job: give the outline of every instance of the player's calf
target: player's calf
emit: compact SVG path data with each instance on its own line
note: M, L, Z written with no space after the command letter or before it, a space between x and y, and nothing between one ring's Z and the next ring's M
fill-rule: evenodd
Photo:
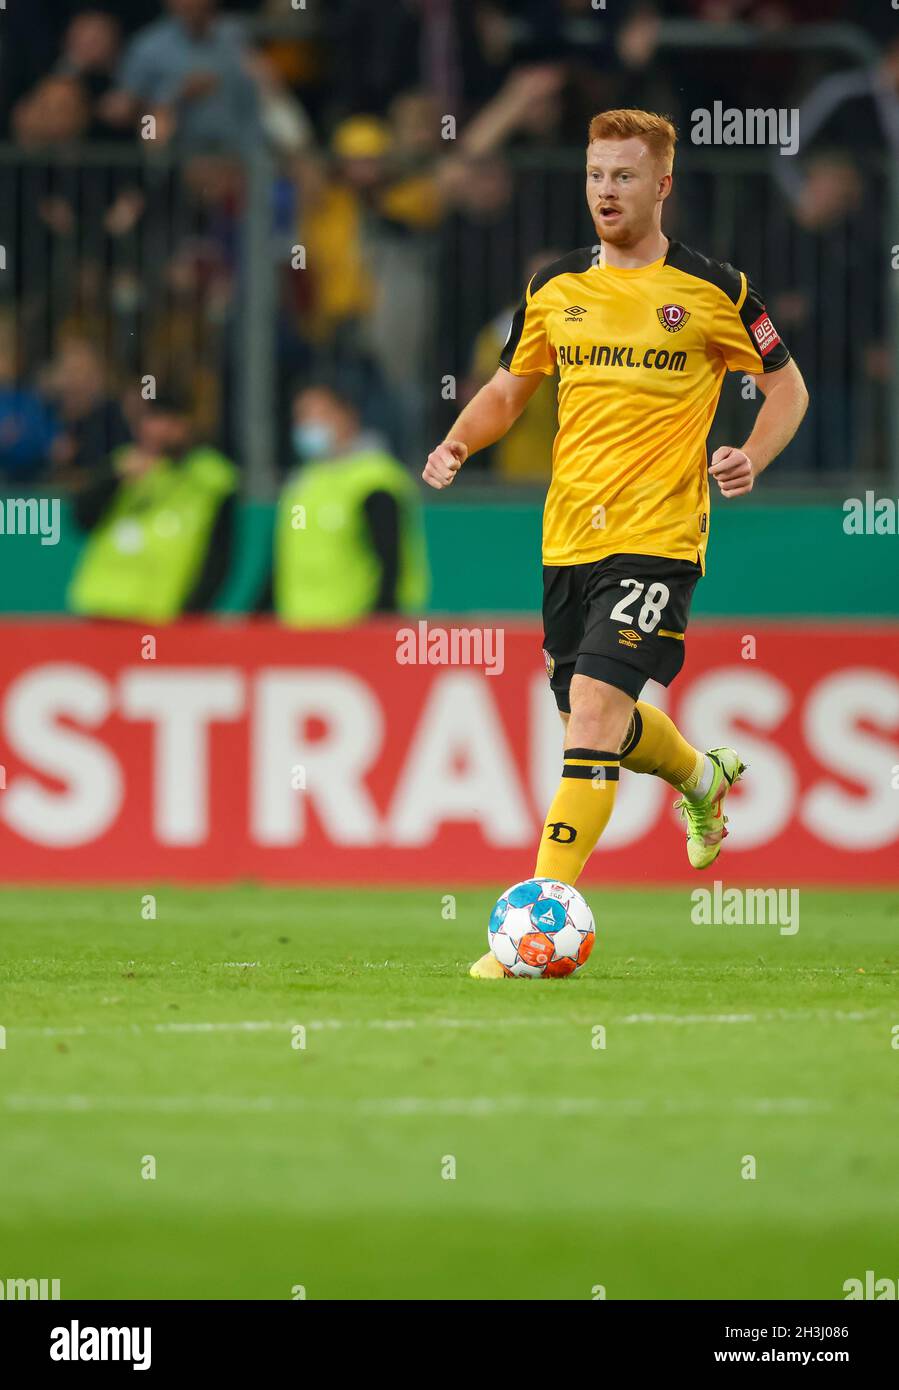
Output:
M576 674L571 681L571 715L568 723L561 781L544 823L534 877L552 879L574 885L610 819L614 804L619 772L619 751L633 706L633 697L605 682Z

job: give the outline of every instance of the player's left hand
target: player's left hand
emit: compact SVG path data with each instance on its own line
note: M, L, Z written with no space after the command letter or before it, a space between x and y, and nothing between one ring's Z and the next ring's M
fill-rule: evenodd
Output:
M721 494L725 497L735 497L747 494L752 490L754 482L754 472L751 460L742 450L723 445L714 452L709 468L710 475L717 481Z

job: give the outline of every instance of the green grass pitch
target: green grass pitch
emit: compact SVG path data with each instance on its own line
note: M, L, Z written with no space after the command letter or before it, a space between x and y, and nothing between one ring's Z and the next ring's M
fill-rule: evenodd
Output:
M138 889L6 890L0 910L0 1191L0 1278L60 1277L63 1298L291 1298L300 1285L308 1298L590 1299L651 1298L839 1298L848 1277L899 1277L899 1084L897 896L882 891L802 891L799 933L783 937L774 926L694 926L688 889L587 891L598 920L597 945L587 969L572 981L473 982L465 968L482 949L491 892L460 892L450 921L441 890L269 889L246 885L226 890L156 889L157 920L143 920Z

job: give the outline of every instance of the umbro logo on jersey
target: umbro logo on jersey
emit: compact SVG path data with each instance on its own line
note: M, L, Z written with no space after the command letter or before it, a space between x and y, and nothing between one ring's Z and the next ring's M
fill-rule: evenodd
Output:
M564 311L566 315L565 322L569 322L573 321L580 322L587 311L584 307L576 305L569 307Z
M665 329L670 332L677 332L688 320L691 314L684 307L676 304L667 304L657 308L657 314L660 322Z

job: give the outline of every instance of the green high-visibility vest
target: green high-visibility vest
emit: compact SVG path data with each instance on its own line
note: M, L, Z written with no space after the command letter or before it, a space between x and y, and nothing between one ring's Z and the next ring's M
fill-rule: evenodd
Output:
M376 490L390 493L399 506L399 558L397 605L401 612L418 612L428 598L429 576L420 504L414 483L401 465L385 452L368 449L337 460L306 463L286 484L279 500L275 531L273 592L276 613L287 625L305 628L350 626L372 612L380 584L380 562L372 547L367 519L363 510L365 499Z
M232 463L213 448L203 447L190 451L179 463L163 460L141 478L122 480L108 509L89 536L69 586L68 605L77 614L128 620L166 622L178 617L201 571L215 519L224 499L237 488L237 471Z

